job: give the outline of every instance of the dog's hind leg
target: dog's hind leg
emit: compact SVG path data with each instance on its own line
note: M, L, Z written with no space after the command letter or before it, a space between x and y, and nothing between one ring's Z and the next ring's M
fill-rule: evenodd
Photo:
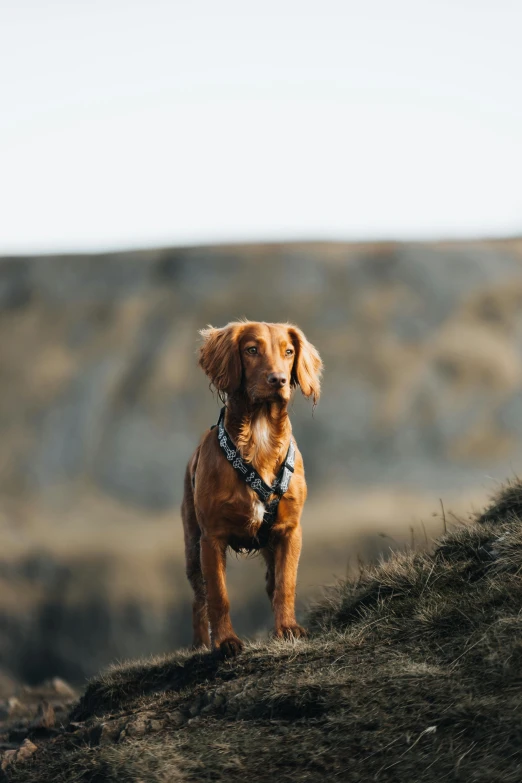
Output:
M194 597L192 607L193 643L193 647L210 646L209 627L206 600L205 587L201 569L200 546L200 535L188 546L186 544L186 570L187 576L194 592Z
M210 646L209 627L206 600L205 586L201 568L200 543L201 534L195 513L191 472L189 464L185 478L185 489L182 507L182 514L185 543L186 574L194 592L192 608L193 640L193 647Z
M266 571L265 580L266 591L271 604L273 603L273 599L275 587L275 564L274 553L272 549L267 547L262 549L261 553L265 561L267 569Z

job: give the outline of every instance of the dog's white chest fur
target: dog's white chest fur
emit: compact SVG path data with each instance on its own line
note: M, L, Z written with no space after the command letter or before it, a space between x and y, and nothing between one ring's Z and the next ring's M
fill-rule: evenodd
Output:
M267 473L260 468L260 463L264 462L272 455L273 449L269 424L264 417L261 417L253 423L252 430L252 438L254 445L254 449L252 462L255 465L264 481L268 484L272 483L274 476Z
M268 424L265 417L260 417L253 423L252 432L253 439L256 449L263 450L270 449L270 432Z
M273 450L273 446L271 440L271 434L269 425L265 417L260 417L252 423L252 440L254 445L253 463L259 471L260 468L258 460L262 462ZM250 523L252 531L256 531L262 523L266 510L264 505L259 499L253 499ZM266 483L271 484L273 480L273 475L267 474L262 470L260 474Z
M257 526L262 523L265 512L265 507L261 501L254 501L253 504L251 522L252 524Z

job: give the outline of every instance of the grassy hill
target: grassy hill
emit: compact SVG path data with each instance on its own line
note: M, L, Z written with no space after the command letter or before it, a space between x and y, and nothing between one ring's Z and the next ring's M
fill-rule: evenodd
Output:
M163 658L118 664L92 681L67 719L42 722L43 707L35 729L28 720L4 724L2 740L25 739L25 760L4 754L4 779L10 783L110 783L192 781L318 781L461 781L517 783L522 779L522 719L520 691L522 683L522 481L506 486L484 512L440 538L432 553L398 552L378 566L363 569L357 579L338 582L312 610L308 621L313 634L308 641L251 644L237 660L223 662L210 655L180 652Z

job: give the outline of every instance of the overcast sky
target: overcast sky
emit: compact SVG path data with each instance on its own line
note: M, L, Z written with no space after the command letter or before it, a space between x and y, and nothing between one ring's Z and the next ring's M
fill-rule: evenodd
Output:
M343 0L236 2L229 0L88 0L0 0L0 253L70 251L226 241L314 238L348 239L502 235L522 232L522 1L516 0Z

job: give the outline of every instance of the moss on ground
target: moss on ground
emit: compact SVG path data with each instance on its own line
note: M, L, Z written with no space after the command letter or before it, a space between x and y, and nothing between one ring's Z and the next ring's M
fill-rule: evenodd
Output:
M337 583L309 613L310 640L250 645L237 660L222 662L211 656L181 652L163 658L115 666L92 682L57 735L35 741L37 749L28 760L7 765L3 776L10 783L90 783L140 781L244 781L249 775L260 781L413 781L459 781L519 783L522 773L522 482L512 482L472 524L460 527L438 541L432 553L409 552L394 554L380 565L363 569L357 579Z

